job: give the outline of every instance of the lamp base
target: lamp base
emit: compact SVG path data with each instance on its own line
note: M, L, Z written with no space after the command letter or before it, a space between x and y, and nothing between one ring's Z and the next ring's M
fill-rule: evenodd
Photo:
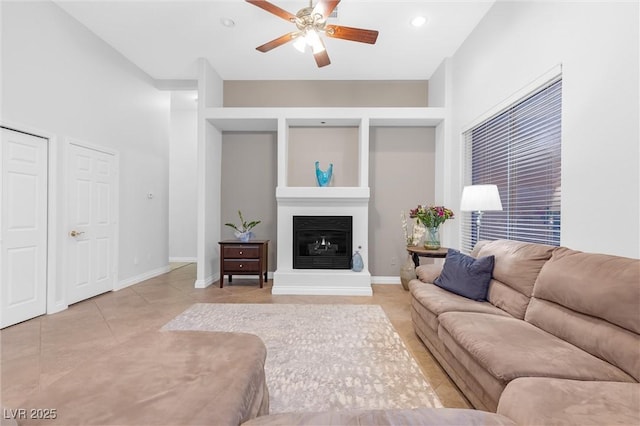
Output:
M476 219L476 245L480 240L480 234L481 220L483 213L483 211L478 211L480 210L476 211L477 216Z

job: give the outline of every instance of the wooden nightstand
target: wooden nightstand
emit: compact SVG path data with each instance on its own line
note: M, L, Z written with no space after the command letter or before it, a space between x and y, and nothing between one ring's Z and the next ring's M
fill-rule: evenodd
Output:
M252 240L245 242L237 240L227 240L219 242L220 248L220 288L223 288L224 278L225 274L228 275L228 282L232 283L232 275L259 275L259 280L260 288L263 288L263 283L267 281L268 259L268 246L269 240Z

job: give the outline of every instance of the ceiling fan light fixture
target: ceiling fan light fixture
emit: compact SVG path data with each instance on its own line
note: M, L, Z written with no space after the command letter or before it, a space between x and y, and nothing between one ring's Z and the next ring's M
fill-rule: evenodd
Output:
M325 50L325 48L316 30L310 30L306 32L305 39L307 44L311 47L314 54L320 53Z
M306 45L310 46L313 52L314 59L318 67L324 67L331 63L323 40L320 36L320 32L327 37L370 44L375 44L378 36L378 31L337 25L329 25L326 21L335 11L340 0L318 0L314 7L313 0L309 1L309 6L299 10L295 15L265 0L245 0L246 2L254 5L295 25L297 30L288 33L255 48L260 52L265 53L279 46L292 41L297 50L302 52L306 50Z
M307 43L305 38L304 36L300 36L294 41L293 45L295 49L302 53L304 53L306 50Z

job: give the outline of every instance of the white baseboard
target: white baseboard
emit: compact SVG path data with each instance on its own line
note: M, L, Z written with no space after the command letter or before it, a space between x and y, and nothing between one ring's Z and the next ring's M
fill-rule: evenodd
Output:
M119 281L115 289L113 290L120 290L130 286L166 273L170 271L169 265L167 265L162 267L146 272L142 274Z
M372 284L382 284L397 285L401 284L400 277L398 276L372 276L371 281Z
M209 276L204 279L200 280L196 280L194 286L196 288L205 288L211 285L215 282L219 280L220 276L219 272Z
M178 263L195 263L197 262L197 258L195 257L170 257L169 260L169 262Z

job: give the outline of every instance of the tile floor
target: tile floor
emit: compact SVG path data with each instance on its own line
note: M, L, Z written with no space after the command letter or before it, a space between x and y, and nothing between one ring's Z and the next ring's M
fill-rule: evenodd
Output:
M216 284L204 289L193 289L196 272L195 264L176 265L170 272L116 292L110 292L76 304L57 314L43 316L3 329L0 333L1 357L1 400L4 407L18 407L27 395L52 382L69 371L76 365L90 359L109 347L139 332L159 328L194 303L202 302L219 303L292 303L377 304L381 305L443 403L447 407L471 407L414 333L410 318L409 293L399 285L373 285L373 297L323 296L271 296L271 280L260 290L255 280L235 277L232 285L225 284L223 290Z

